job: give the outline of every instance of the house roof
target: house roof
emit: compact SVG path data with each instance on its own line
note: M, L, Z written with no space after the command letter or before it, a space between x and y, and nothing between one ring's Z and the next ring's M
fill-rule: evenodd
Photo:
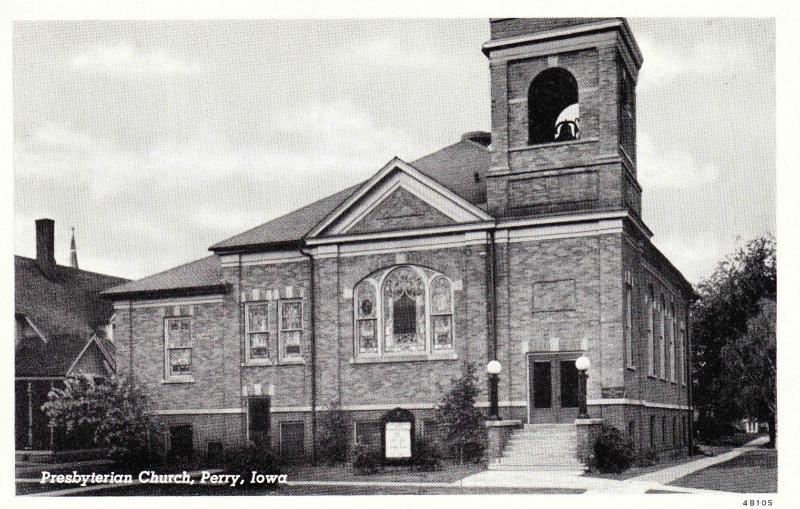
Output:
M469 140L465 134L465 139L412 162L411 166L469 202L485 210L486 194L485 178L490 165L490 154L488 148L480 143ZM300 245L304 237L321 221L330 214L362 186L362 182L213 245L209 248L216 253L234 252ZM213 255L104 291L103 295L118 299L128 296L153 296L159 293L177 290L221 290L221 265L218 257Z
M44 337L45 341L22 341L16 355L16 367L27 372L53 368L69 367L90 337L102 328L113 314L113 305L99 297L101 291L127 281L126 279L63 266L54 265L46 272L41 269L36 260L15 255L15 313L26 317ZM43 356L34 361L34 355Z
M211 290L220 290L224 286L221 280L222 271L219 256L211 255L204 258L187 263L141 279L123 284L102 292L102 295L118 298L125 296L140 295L147 295L154 296L166 290L179 289L199 292Z

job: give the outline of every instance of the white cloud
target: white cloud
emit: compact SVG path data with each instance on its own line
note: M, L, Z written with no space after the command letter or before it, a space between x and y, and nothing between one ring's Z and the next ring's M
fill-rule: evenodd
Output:
M639 180L644 188L651 189L685 189L689 187L695 187L716 181L721 173L717 163L706 161L698 161L696 155L683 148L668 148L658 147L649 136L642 134L638 135L637 163Z
M716 44L706 41L699 41L687 48L661 44L655 45L646 37L641 37L636 38L644 56L644 61L639 77L638 85L646 88L673 84L675 80L686 80L688 73L696 78L735 73L739 72L743 67L751 65L756 56L752 54L752 49L734 43Z
M147 51L126 45L117 45L115 46L96 46L73 56L70 62L74 68L91 72L137 75L178 75L195 74L201 71L201 64L194 62L185 62L167 54L164 50Z

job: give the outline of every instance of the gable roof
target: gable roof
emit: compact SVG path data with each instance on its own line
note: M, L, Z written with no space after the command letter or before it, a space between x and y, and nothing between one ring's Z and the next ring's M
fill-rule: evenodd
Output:
M213 245L209 249L218 254L284 247L300 247L305 236L368 181L347 188ZM486 193L485 177L490 165L490 153L487 147L470 139L465 135L464 139L410 163L415 169L467 202L485 211ZM138 296L149 297L173 291L218 291L222 289L221 274L221 263L218 256L213 255L104 291L103 295L113 299ZM480 133L487 137L489 133Z
M409 177L410 184L416 184L420 191L429 191L443 198L446 205L450 205L453 215L459 212L465 221L491 220L491 216L476 206L443 185L438 181L426 175L407 163L394 156L393 159L348 197L313 228L307 235L312 236L317 236L325 232L328 227L334 225L336 221L340 219L352 208L393 174L401 173Z
M46 341L32 340L21 341L15 353L15 368L18 376L62 376L91 338L106 324L113 313L113 306L99 296L101 291L129 280L69 267L54 265L45 274L34 259L15 255L15 313L29 321Z
M83 338L83 342L105 324L113 313L113 307L99 296L101 291L129 280L59 265L52 266L47 275L42 271L34 259L15 255L15 312L24 316L32 322L45 338L63 335L75 335Z

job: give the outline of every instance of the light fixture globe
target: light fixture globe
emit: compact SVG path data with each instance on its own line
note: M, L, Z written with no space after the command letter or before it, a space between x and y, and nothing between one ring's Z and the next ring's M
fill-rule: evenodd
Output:
M487 372L492 375L497 375L501 373L502 369L502 365L496 360L491 360L487 365Z
M575 364L576 368L580 371L587 371L590 369L591 365L589 358L585 356L582 356L577 359L576 358Z

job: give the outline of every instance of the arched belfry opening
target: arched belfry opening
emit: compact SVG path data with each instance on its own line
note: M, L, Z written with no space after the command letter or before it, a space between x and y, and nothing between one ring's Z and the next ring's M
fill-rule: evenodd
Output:
M569 71L560 67L552 67L541 72L532 80L528 93L529 144L537 144L579 139L579 98L577 81Z

